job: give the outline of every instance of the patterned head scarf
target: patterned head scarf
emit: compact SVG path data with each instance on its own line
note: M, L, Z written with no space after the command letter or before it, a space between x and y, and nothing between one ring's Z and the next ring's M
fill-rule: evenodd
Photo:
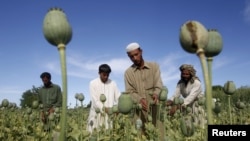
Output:
M191 79L190 80L192 84L196 78L198 80L200 81L198 77L196 75L196 71L193 66L193 65L188 64L184 64L180 66L179 70L182 72L184 70L188 70L189 71L191 75Z

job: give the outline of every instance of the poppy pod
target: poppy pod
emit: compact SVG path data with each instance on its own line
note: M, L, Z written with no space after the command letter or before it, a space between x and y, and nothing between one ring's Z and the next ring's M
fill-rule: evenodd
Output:
M133 106L133 101L130 95L130 94L124 92L124 93L121 94L118 100L118 109L120 113L127 114L132 110Z
M205 97L202 97L198 98L198 104L201 106L205 105L206 99L205 101Z
M26 112L29 116L32 112L32 109L31 108L27 108L26 111Z
M185 117L182 117L180 120L180 122L181 130L184 136L189 137L193 135L194 133L194 128L195 128L191 117L189 116Z
M79 94L77 92L75 95L75 99L78 99Z
M106 101L106 97L105 94L101 94L100 97L100 101L104 103Z
M215 107L214 105L213 111L217 114L219 114L221 111L221 103L219 102L215 102Z
M2 102L2 106L4 107L8 107L9 103L10 102L6 99L3 99Z
M175 97L173 101L174 105L176 105L180 104L180 98L179 97Z
M233 81L227 81L224 85L223 89L225 93L225 94L230 95L231 95L236 91L236 87Z
M207 30L200 22L191 20L186 22L181 26L179 38L180 42L181 45L184 50L190 53L196 53L199 47L200 48L204 49L207 46L208 42L208 32Z
M83 94L84 93L80 93L78 96L78 100L81 101L83 101L85 98Z
M243 102L239 101L236 102L236 107L239 109L244 109L245 105Z
M45 16L43 23L43 32L46 39L49 43L55 46L57 46L60 44L62 44L67 45L70 41L72 37L72 29L68 21L65 13L59 8L51 8L49 10Z
M32 107L33 109L37 109L39 106L39 102L36 100L32 102Z
M112 115L113 113L113 108L107 108L107 113L108 115Z
M159 100L162 101L166 101L168 92L168 90L166 86L162 86L164 87L162 88L160 93L159 96Z
M119 112L118 111L118 105L114 105L112 108L112 112L115 113Z
M209 29L208 31L209 41L208 39L208 44L205 48L205 56L208 57L212 57L218 55L221 51L223 46L222 39L221 35L220 34L216 29Z

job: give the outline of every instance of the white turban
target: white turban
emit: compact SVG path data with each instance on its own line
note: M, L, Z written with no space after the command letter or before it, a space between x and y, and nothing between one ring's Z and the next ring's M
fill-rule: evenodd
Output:
M128 44L126 48L126 51L129 52L130 52L141 47L140 46L138 43L134 42L129 44Z

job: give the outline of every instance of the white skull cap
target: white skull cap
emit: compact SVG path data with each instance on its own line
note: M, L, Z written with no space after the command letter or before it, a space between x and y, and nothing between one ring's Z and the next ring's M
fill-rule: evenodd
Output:
M140 46L138 43L134 42L129 44L128 44L126 48L126 51L129 52L130 52L141 47Z

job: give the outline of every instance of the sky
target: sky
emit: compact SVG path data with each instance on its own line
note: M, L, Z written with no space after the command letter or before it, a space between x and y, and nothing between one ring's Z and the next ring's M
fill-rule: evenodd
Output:
M85 97L83 102L86 106L90 101L89 94L89 82L99 76L98 71L99 65L104 63L109 64L112 70L109 78L116 82L121 92L125 91L123 72L132 64L126 53L126 46L132 42L138 42L143 50L143 56L146 61L156 61L160 66L162 79L164 84L168 89L168 97L173 95L176 85L180 77L179 67L183 64L192 64L195 68L205 90L204 76L202 72L201 62L198 56L184 51L180 44L179 40L180 28L187 21L192 20L200 22L206 29L216 29L222 37L223 45L221 52L216 56L213 57L212 66L212 85L219 85L223 86L227 81L233 81L237 88L244 86L249 86L250 82L249 74L250 70L250 59L249 55L250 35L250 0L208 0L210 1L192 0L187 1L179 0L98 0L77 0L73 1L65 0L44 0L40 1L28 0L7 0L1 1L0 8L0 17L1 21L0 32L1 40L0 61L1 70L0 77L0 101L7 99L11 102L16 103L19 107L22 94L33 86L38 87L42 85L40 74L46 71L51 73L52 77L52 82L62 87L62 79L59 53L56 47L48 43L43 34L43 20L49 9L53 7L58 7L63 9L72 28L73 34L71 41L66 46L67 90L67 100L69 108L76 105L75 93L83 93Z

